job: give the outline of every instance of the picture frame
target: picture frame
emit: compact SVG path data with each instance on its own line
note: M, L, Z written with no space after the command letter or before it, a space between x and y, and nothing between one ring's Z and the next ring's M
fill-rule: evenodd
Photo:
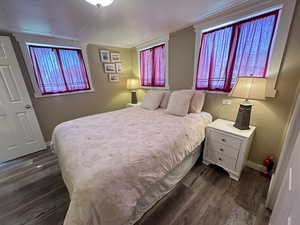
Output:
M116 73L116 69L115 64L111 63L105 63L104 66L104 72L108 74L115 74Z
M116 65L116 73L121 73L122 71L122 63L118 63L114 64Z
M103 63L107 63L111 62L110 55L110 51L106 50L100 50L100 58Z
M109 74L108 77L110 82L119 82L120 80L120 75L118 74Z
M120 62L121 61L121 57L120 53L116 52L111 52L111 62Z

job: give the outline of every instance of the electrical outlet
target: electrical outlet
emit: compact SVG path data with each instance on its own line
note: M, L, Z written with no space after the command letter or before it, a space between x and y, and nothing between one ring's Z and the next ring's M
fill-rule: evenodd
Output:
M222 104L226 105L230 105L232 102L232 100L228 99L223 99L222 102Z

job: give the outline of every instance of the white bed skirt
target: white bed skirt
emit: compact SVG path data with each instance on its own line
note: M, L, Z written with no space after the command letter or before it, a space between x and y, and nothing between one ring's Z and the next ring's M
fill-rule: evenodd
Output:
M151 187L148 191L143 197L143 198L138 201L136 209L139 209L134 214L130 221L123 225L131 225L135 224L138 220L142 218L144 214L148 211L160 200L176 187L176 186L192 168L196 162L199 158L203 149L203 144L201 144L188 156L175 168L171 171L162 179Z

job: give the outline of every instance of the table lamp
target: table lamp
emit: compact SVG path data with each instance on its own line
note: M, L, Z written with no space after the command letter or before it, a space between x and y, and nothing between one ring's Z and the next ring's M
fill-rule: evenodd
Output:
M139 81L138 79L130 78L131 79L127 79L127 90L128 88L131 92L131 104L137 104L137 98L136 91L139 87Z
M229 96L239 98L244 98L245 102L241 103L240 106L236 119L234 126L235 127L241 130L245 130L249 129L250 120L252 105L249 101L249 99L256 100L265 100L266 96L266 89L267 79L263 78L251 77L247 76L249 77L239 77L237 82L235 86L230 93Z

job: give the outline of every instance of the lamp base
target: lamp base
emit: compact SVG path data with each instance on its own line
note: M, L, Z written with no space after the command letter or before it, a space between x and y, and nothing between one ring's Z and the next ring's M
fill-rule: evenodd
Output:
M134 91L132 91L131 94L131 104L137 104L138 103L137 98L136 92Z
M250 122L251 112L252 106L251 104L240 104L240 106L236 119L234 126L235 127L241 130L247 130L251 128L249 126Z

